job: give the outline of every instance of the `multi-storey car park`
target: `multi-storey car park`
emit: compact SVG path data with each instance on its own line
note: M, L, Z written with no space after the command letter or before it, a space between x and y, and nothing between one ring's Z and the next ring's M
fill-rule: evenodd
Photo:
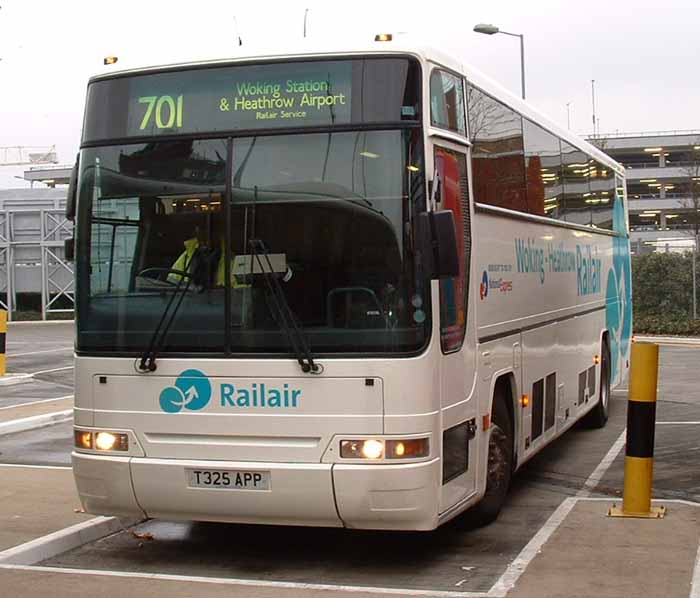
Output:
M653 251L687 251L694 247L696 235L700 227L700 130L682 130L632 133L601 134L588 139L625 167L628 193L631 240L632 253L643 253Z

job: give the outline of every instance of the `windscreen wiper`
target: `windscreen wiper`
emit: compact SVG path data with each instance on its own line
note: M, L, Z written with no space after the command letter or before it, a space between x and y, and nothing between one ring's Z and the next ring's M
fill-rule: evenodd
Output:
M187 293L191 285L193 278L192 274L187 272L176 270L167 269L168 273L178 275L179 279L165 308L158 323L155 328L148 347L141 357L137 367L140 371L144 372L148 371L152 372L157 369L156 360L157 355L164 343L166 337L183 300ZM182 284L184 279L188 279L183 288ZM177 301L174 305L174 303L177 296Z
M262 239L250 239L249 243L253 258L259 266L265 282L268 294L274 308L273 314L276 318L280 327L285 333L303 372L318 374L322 371L321 367L315 363L312 354L305 337L287 300L278 278L274 274L268 251Z

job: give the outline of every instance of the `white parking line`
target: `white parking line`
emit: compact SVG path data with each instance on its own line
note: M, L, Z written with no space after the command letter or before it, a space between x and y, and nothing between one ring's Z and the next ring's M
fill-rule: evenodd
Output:
M700 425L700 421L670 421L668 422L656 422L657 425Z
M574 507L577 501L577 497L570 497L564 500L535 535L508 566L506 570L487 593L490 598L503 598L514 587L518 579L525 571L527 567L555 531Z
M412 596L419 596L439 598L490 598L492 594L480 592L440 591L360 586L324 584L226 578L133 572L126 572L103 570L90 570L69 568L4 564L0 563L0 569L9 569L55 573L64 573L82 575L103 576L123 578L136 578L152 580L172 581L248 587L263 587L283 589L310 590L320 590L353 593L371 593L387 595Z
M103 570L91 570L60 567L52 567L27 564L14 564L3 560L4 553L0 553L0 569L22 570L26 571L155 580L235 586L306 590L321 590L354 593L373 593L387 595L412 596L420 596L440 598L504 598L520 576L539 549L550 537L578 502L609 502L611 497L596 497L574 496L564 500L526 547L488 592L439 591L360 586L271 581L263 580L194 576L140 572L126 572ZM55 540L57 535L65 542L74 543L73 548L97 539L89 540L80 538L80 526L85 524L81 524L32 541L34 554L43 554L36 562L50 558L64 551L53 552L59 545ZM700 598L700 548L696 556L690 598ZM677 499L664 499L664 503L674 503L700 507L700 503ZM528 552L534 552L531 559L518 560L529 547ZM51 543L50 550L42 548L44 543ZM22 560L26 562L28 553L24 553ZM70 534L62 533L70 530ZM14 465L0 465L9 467ZM27 467L21 465L15 467Z
M535 535L508 566L505 571L488 592L488 596L492 598L500 598L505 596L515 585L520 576L524 573L527 567L555 531L564 520L576 504L577 500L587 498L603 477L625 444L626 428L620 435L595 469L588 477L575 497L570 497L564 500Z
M72 409L18 419L0 423L0 436L19 432L31 430L60 423L64 423L71 420L73 416L73 409Z
M62 347L51 349L19 353L8 352L7 356L8 358L15 357L20 357L30 355L67 351L71 351L75 348L72 346L68 347Z
M43 399L32 400L31 402L25 402L3 407L0 407L0 411L5 410L12 409L46 403L62 400L73 398L75 395L71 394L55 398Z
M98 539L124 529L122 523L115 517L105 517L99 516L25 543L0 552L0 565L24 565L39 562Z
M34 376L63 371L70 370L74 368L73 364L70 366L64 366L62 367L39 371L30 373L29 376L34 377Z
M8 463L0 463L0 467L13 468L19 468L40 469L63 470L72 470L72 466L41 465L24 464Z
M700 544L696 553L696 556L693 568L693 573L689 598L700 598Z
M589 497L597 486L624 446L627 430L623 430L607 453L586 480L576 496L566 498L550 516L544 524L509 565L506 570L487 592L438 591L360 586L270 581L265 580L237 579L181 575L95 570L37 566L29 564L3 564L2 553L0 553L0 568L100 576L214 584L234 586L263 587L286 589L338 591L351 593L372 592L378 594L408 596L432 596L438 598L504 598L513 587L543 546L551 537L579 501L611 501L609 497ZM695 562L690 598L700 598L700 547ZM687 504L697 504L687 501L670 499L663 501ZM42 537L34 542L41 546Z
M625 444L626 438L626 427L595 469L586 480L583 486L577 493L576 497L588 497L594 491L598 484L621 451Z

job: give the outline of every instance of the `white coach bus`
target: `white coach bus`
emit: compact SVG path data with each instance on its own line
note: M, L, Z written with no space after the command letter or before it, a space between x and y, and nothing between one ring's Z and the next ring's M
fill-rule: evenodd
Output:
M81 146L67 210L76 227L76 361L74 473L82 504L89 513L194 520L427 531L467 510L481 523L496 518L515 470L583 417L596 427L606 423L610 391L627 373L631 332L630 267L624 169L595 147L564 130L479 73L447 54L384 35L359 47L295 52L107 72L89 80Z

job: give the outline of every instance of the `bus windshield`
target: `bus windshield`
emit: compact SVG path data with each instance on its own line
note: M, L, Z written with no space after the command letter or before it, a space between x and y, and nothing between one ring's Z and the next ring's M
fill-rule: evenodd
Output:
M78 351L143 353L173 293L184 294L159 353L247 354L254 353L291 354L290 342L279 322L266 285L270 275L277 277L287 302L313 353L412 353L424 346L429 334L429 286L415 253L415 213L425 210L424 167L420 128L249 136L223 139L167 139L135 144L111 145L82 149L80 165L77 269ZM256 255L255 247L265 247L265 256Z

